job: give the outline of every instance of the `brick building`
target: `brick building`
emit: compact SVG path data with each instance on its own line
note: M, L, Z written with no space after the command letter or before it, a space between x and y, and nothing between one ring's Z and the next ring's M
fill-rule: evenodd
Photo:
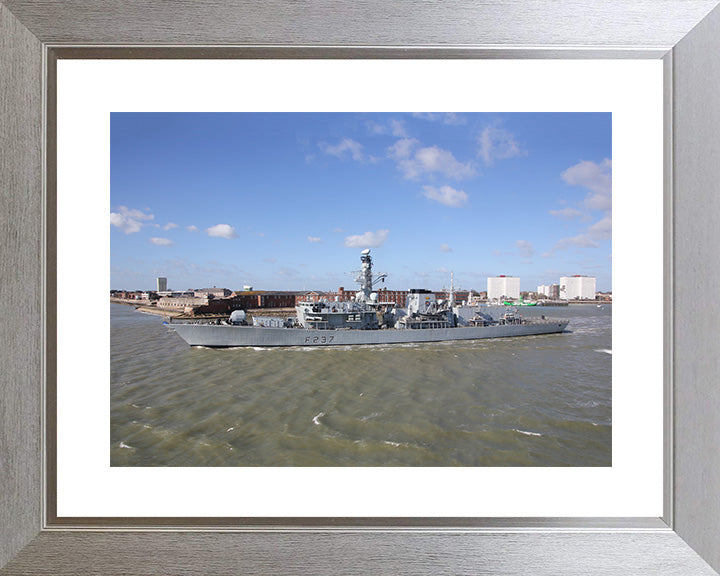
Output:
M336 292L329 292L313 291L297 295L297 301L308 301L312 302L323 301L336 301L340 302L351 301L355 299L356 291L348 291L340 286ZM405 308L407 305L407 296L408 292L405 290L390 290L386 288L377 289L378 302L394 302L398 307ZM455 291L455 300L457 304L468 299L469 295L468 291ZM434 292L436 299L447 299L449 294L445 291Z
M315 302L328 300L332 300L331 295L334 293L330 292L310 291L308 292L303 292L299 293L295 296L295 300L296 304L302 302Z
M143 299L143 292L139 291L110 290L110 296L114 298L122 299L139 300Z
M196 297L209 296L213 298L226 298L230 296L232 292L228 289L224 288L218 288L212 287L214 288L193 289L192 291Z
M156 304L160 308L184 308L197 307L207 305L211 299L207 297L161 297Z
M231 299L238 309L277 308L295 307L296 303L296 298L301 293L292 291L240 291L232 294Z

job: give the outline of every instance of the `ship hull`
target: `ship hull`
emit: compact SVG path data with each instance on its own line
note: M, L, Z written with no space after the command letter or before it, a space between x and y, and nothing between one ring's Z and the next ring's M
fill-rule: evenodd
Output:
M569 322L565 320L548 320L526 324L493 325L489 326L424 329L343 330L315 330L299 328L279 328L244 326L200 324L170 324L171 328L191 346L218 347L273 347L371 345L434 342L523 336L549 334L562 332Z

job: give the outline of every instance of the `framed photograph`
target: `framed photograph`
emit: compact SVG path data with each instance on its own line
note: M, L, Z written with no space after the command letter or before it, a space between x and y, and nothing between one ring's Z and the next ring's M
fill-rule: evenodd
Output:
M395 7L314 3L302 14L280 3L253 7L220 2L205 11L156 3L139 7L34 6L30 1L0 3L2 67L3 137L2 270L4 326L0 516L0 565L6 573L183 573L272 572L523 573L530 563L541 573L715 574L719 567L720 481L714 326L717 319L714 207L720 110L714 97L720 82L716 59L720 15L715 2L622 3L603 8L542 3L524 8L470 3L439 11L439 6L409 2ZM331 162L357 164L356 181L381 168L405 192L405 212L451 210L482 201L471 180L540 149L532 134L550 134L562 120L601 143L561 168L555 179L587 190L575 204L543 206L543 215L577 222L566 234L541 241L509 236L494 256L523 267L536 285L552 279L532 276L531 251L543 249L549 258L568 248L610 248L609 173L613 165L612 346L591 351L587 366L613 358L612 426L596 446L586 433L586 452L528 461L526 470L509 469L531 442L557 435L525 416L509 428L519 450L498 468L456 444L438 451L464 455L382 467L372 460L310 463L283 469L271 459L205 468L202 459L219 457L204 446L178 451L182 459L153 465L173 442L163 441L160 454L143 449L159 440L142 434L159 421L131 415L113 424L107 411L109 372L127 379L133 363L126 357L110 367L107 278L130 273L127 238L142 238L144 251L181 244L180 231L227 243L246 235L299 244L296 236L326 259L362 250L363 262L388 254L394 223L357 226L320 220L283 238L275 227L240 226L211 212L169 210L176 196L129 189L125 165L155 165L143 127L153 123L164 139L156 147L170 151L183 134L217 124L267 136L280 114L307 166L334 172ZM332 426L334 442L353 440L348 430L366 415L387 425L379 450L412 449L396 424L374 411L339 416L309 402L309 431ZM441 321L442 301L424 316L392 317L380 309L372 281L353 297L353 315L364 305L392 331L396 322ZM464 284L459 236L428 236L441 256L453 253ZM210 447L254 446L228 422L222 442L200 433ZM134 264L164 292L163 271ZM256 269L273 264L274 253L257 248ZM479 76L488 83L483 95L471 96ZM381 82L391 96L362 91ZM293 160L266 137L265 142L287 160L288 174ZM329 301L341 309L344 291L336 290ZM601 280L611 269L588 261ZM404 269L408 282L419 279L417 266ZM183 282L210 282L209 277L186 275ZM626 131L623 119L633 118L637 134ZM186 87L191 76L204 104ZM285 104L268 103L271 94L283 94ZM442 269L427 252L421 262ZM312 269L305 276L316 279L328 271ZM499 276L506 300L510 278ZM347 23L366 20L362 33ZM453 323L476 322L455 313ZM279 278L293 272L282 261ZM413 241L395 245L411 253ZM554 163L547 145L546 167Z

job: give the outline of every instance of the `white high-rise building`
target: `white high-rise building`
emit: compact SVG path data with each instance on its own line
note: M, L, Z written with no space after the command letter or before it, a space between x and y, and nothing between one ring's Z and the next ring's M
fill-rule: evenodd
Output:
M487 296L488 300L505 299L520 299L520 277L506 276L502 275L497 277L488 277L487 282Z
M162 292L167 291L167 278L163 277L157 277L157 290L158 292Z
M538 286L537 291L539 295L543 295L549 298L559 298L559 294L560 294L559 290L560 288L558 284L554 284L552 285L542 285Z
M579 299L586 299L590 300L595 299L596 291L596 278L587 276L577 275L569 277L560 277L560 298L568 300Z

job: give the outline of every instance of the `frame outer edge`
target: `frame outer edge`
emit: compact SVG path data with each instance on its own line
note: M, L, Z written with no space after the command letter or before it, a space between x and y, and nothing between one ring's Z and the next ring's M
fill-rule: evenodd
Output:
M720 61L718 55L718 39L720 35L720 7L716 9L673 49L674 106L674 137L675 227L679 232L674 241L676 282L675 289L675 407L675 445L683 448L675 451L674 500L676 532L714 568L720 571L720 388L720 299L718 295L720 282L720 195L717 191L720 174Z
M717 0L615 0L609 3L590 0L452 0L448 1L396 0L389 2L381 0L306 0L300 3L281 0L203 0L201 9L193 0L155 1L135 0L4 0L17 17L44 42L79 44L90 43L150 44L154 43L209 44L246 44L263 43L291 45L323 44L390 46L408 46L424 44L449 45L495 45L603 47L623 45L636 48L641 45L669 49L715 6Z
M0 159L0 281L10 297L1 299L5 320L0 326L0 336L29 336L28 340L0 348L3 369L0 373L0 388L4 394L0 406L0 455L10 463L10 470L16 476L8 483L1 467L0 474L0 568L20 548L35 535L40 527L39 466L40 458L39 391L31 389L40 379L39 371L42 340L39 291L32 283L42 277L39 265L41 223L38 216L43 210L37 210L38 199L32 193L41 187L41 106L38 102L41 91L41 46L37 40L7 9L0 0L0 77L16 79L20 82L0 83L1 120L0 125L0 142L10 142L13 146L4 148ZM709 545L717 547L717 514L713 524L706 523L710 512L705 511L702 518L695 518L692 511L684 509L683 497L689 495L684 485L672 501L682 517L676 523L688 542L695 546L690 530L685 534L687 526L698 532L708 531ZM701 30L691 32L692 45L699 45L702 37L712 49L695 63L689 57L692 47L682 46L673 53L683 52L689 58L682 64L699 76L708 59L717 55L717 41ZM711 505L715 503L712 492L720 493L720 484L717 480L717 467L710 466L710 489L696 496L702 510L703 499L710 493ZM703 411L704 432L716 432L707 425L717 425L718 415L708 418ZM59 540L59 534L44 533L35 540L40 544ZM717 567L707 550L699 545L695 548ZM718 88L718 74L703 83ZM711 449L717 449L717 436L709 440ZM674 478L685 480L678 465ZM684 431L685 420L678 419L677 429ZM685 111L681 104L673 103L673 111ZM21 424L11 408L20 408ZM678 240L681 249L688 249L688 241ZM680 412L685 399L679 397L676 401ZM6 373L6 358L15 373ZM23 495L12 492L22 484ZM707 472L709 468L695 467L696 472ZM718 102L712 101L713 113L717 112ZM20 301L16 289L27 296ZM706 150L704 156L706 160L714 153ZM22 279L17 277L19 269L25 274ZM684 73L677 61L674 68ZM711 194L712 190L706 188L702 194ZM674 331L683 336L682 330L676 327ZM682 184L683 177L672 177ZM703 432L700 424L693 430ZM718 11L712 16L717 23ZM683 387L680 396L688 391ZM22 267L14 266L22 260ZM707 475L699 481L708 481ZM695 86L691 81L688 90ZM704 336L714 336L711 331ZM717 174L717 163L713 168Z
M2 396L0 403L0 567L4 564L41 530L41 396L42 368L42 276L41 267L42 201L42 65L42 44L0 3L0 170L0 281L2 288L0 302L0 389Z
M289 576L319 576L381 574L405 576L464 574L556 576L560 574L583 576L718 576L676 533L668 531L652 534L611 532L591 533L438 534L434 533L303 533L241 534L221 533L73 532L41 532L0 575L5 576L78 576L104 574L142 575L159 574L220 576L230 574L285 574Z

